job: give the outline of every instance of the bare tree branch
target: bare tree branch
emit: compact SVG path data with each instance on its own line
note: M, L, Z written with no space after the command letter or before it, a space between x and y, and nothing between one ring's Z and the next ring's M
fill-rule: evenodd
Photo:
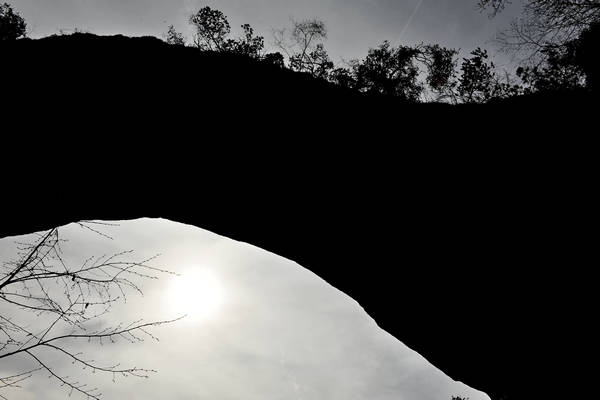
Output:
M174 274L168 270L149 265L158 255L135 262L124 257L133 256L133 251L124 251L109 255L89 257L78 265L71 265L65 261L62 245L68 242L59 235L59 229L55 228L41 235L31 243L17 243L18 261L6 262L0 266L0 305L13 310L12 317L0 314L0 365L20 355L29 356L38 366L6 377L0 377L0 389L19 387L19 383L33 376L36 372L45 370L63 386L69 387L70 393L76 392L96 400L102 395L97 388L91 388L75 379L61 375L55 371L42 354L35 352L39 349L44 349L69 358L72 362L92 371L113 374L113 380L117 375L126 376L147 377L154 370L135 367L123 368L118 364L106 366L85 358L83 354L72 349L72 340L81 340L114 343L122 339L130 343L143 341L147 338L158 340L148 329L176 321L180 319L144 323L141 319L128 324L123 323L90 331L90 322L108 313L115 302L127 300L126 293L131 290L143 294L137 279L157 279L160 273ZM111 224L80 220L79 226L107 238L113 238L90 226ZM35 323L24 323L28 315L32 315ZM0 398L7 398L0 393Z
M578 37L587 28L592 24L600 20L600 0L523 0L522 16L512 21L509 29L500 32L495 39L501 50L513 55L517 59L527 63L540 64L543 60L543 50L549 46L562 46ZM508 0L479 0L478 5L482 10L490 9L492 17L502 10L512 1Z

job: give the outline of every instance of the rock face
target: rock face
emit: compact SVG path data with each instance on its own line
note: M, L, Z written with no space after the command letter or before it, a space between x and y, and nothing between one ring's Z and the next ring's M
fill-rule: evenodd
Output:
M579 320L569 309L571 304L588 304L585 271L577 271L576 248L588 242L578 236L574 223L585 219L586 179L582 172L591 170L583 150L587 145L564 137L585 132L594 102L584 96L527 98L509 103L474 107L448 107L441 105L406 105L387 99L365 99L301 76L242 59L170 47L155 39L75 35L37 40L25 40L3 47L0 71L7 78L2 89L3 131L27 137L27 143L4 146L6 158L0 237L36 231L82 219L122 220L143 217L160 217L192 225L251 244L298 262L359 302L380 326L453 378L489 394L492 399L531 397L543 383L532 378L531 371L551 369L543 339L549 332L558 333ZM40 140L26 132L43 132L42 142L63 145L35 150ZM558 287L582 289L569 296L557 297Z

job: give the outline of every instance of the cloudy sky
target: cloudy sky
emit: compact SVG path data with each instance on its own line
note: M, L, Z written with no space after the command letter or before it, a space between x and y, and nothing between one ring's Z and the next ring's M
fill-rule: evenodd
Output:
M135 249L127 258L135 262L161 252L151 265L170 269L182 276L163 275L157 280L141 280L144 296L129 295L127 303L121 304L97 323L104 326L143 318L147 321L168 319L187 314L183 320L151 330L161 340L132 344L121 342L116 344L78 343L75 348L101 364L121 362L123 366L135 366L159 370L148 379L120 378L113 384L110 376L81 369L57 354L39 351L35 353L56 368L56 372L100 388L105 399L118 399L273 400L277 399L310 400L397 400L401 399L448 400L454 395L466 396L473 400L489 400L489 396L454 381L379 327L355 301L298 264L250 245L225 238L201 229L164 220L142 219L100 228L111 240L72 224L60 229L61 237L69 240L62 245L64 259L68 265L79 265L88 257ZM22 389L0 389L0 393L12 400L47 399L65 399L68 392L46 373L40 373L23 383ZM16 243L28 240L27 236L0 239L0 263L15 259ZM32 330L41 319L19 312L0 301L0 314L28 324ZM0 377L9 375L30 362L22 358L0 359Z
M376 46L386 39L396 44L412 44L424 41L462 49L464 54L479 46L494 49L488 42L500 28L506 27L510 20L521 10L518 0L501 15L492 21L476 8L476 0L231 0L11 0L10 3L27 19L31 38L57 33L61 28L67 32L76 28L99 34L151 35L160 37L171 23L190 39L192 34L191 28L187 22L189 15L206 5L222 10L228 17L232 27L236 28L245 23L251 24L258 34L265 36L267 45L272 43L271 30L289 26L291 18L298 20L315 17L325 21L330 34L326 45L334 61L338 62L364 56L369 48ZM504 57L498 56L497 62L502 62Z

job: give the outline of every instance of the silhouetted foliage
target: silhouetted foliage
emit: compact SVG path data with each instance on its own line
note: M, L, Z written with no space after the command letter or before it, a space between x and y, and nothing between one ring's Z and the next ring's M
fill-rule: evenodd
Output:
M547 45L541 52L545 57L547 61L543 64L534 66L518 67L517 74L525 84L527 92L539 91L540 92L566 90L574 90L584 87L585 83L585 79L583 71L580 66L575 63L575 42L572 42L567 45L561 46Z
M166 34L165 35L165 40L168 44L175 45L185 46L186 42L185 39L182 34L176 31L173 25L170 25Z
M290 68L297 71L306 72L317 78L327 78L329 72L334 66L322 44L320 43L315 46L315 49L304 55L295 55L290 58Z
M254 36L254 32L249 24L243 24L241 27L243 31L243 37L236 39L232 39L228 38L231 31L230 25L226 17L221 11L213 9L207 6L202 8L195 14L190 17L190 22L196 29L196 33L194 41L195 46L203 51L208 51L229 52L244 55L255 58L260 58L264 45L264 38L261 36Z
M421 54L418 58L421 62L425 64L427 69L427 73L426 82L431 90L436 94L436 101L442 101L448 100L453 103L457 102L455 91L457 85L456 76L456 70L457 62L455 58L458 54L458 50L446 48L436 44L434 45L425 45L421 50Z
M8 3L0 4L0 41L14 40L26 36L26 28L27 28L25 20L17 13L16 13Z
M292 28L273 31L275 44L288 56L289 68L295 71L306 72L318 78L324 78L340 86L371 94L380 94L398 97L410 101L417 101L420 97L425 85L418 80L420 70L417 64L419 62L425 65L427 70L427 83L431 89L437 93L437 100L444 100L452 96L453 92L456 62L454 58L457 54L456 50L434 45L405 46L393 47L387 40L377 48L369 50L368 54L364 60L353 59L347 67L336 67L330 59L321 40L326 39L327 35L325 24L321 20L314 19L300 22L292 21Z
M329 58L324 46L321 41L327 38L327 31L324 22L316 19L299 21L292 21L292 28L289 30L283 29L274 31L274 35L275 45L283 51L288 56L289 68L295 71L302 72L306 72L317 78L327 78L330 71L334 68L334 64Z
M526 0L523 5L523 15L512 21L510 28L502 32L495 40L502 50L507 51L521 58L523 62L516 72L525 85L524 91L528 93L572 90L576 90L586 86L590 89L597 86L596 79L598 68L595 53L598 45L597 26L600 22L600 2L593 0ZM491 9L491 16L494 16L512 2L511 0L479 0L478 4L481 9Z
M0 389L19 388L18 383L42 372L66 388L71 396L73 392L98 400L101 395L98 388L94 388L82 383L74 376L61 375L48 360L49 351L66 357L75 365L91 372L107 373L113 377L147 377L153 370L131 367L122 367L117 363L111 366L105 366L87 358L77 347L77 341L91 341L99 343L140 342L147 338L156 339L147 329L173 321L119 323L111 326L105 326L100 322L118 301L125 301L129 289L142 294L141 288L135 280L146 278L155 279L157 273L169 272L150 265L151 259L132 261L127 259L131 251L120 252L110 256L90 257L80 264L74 265L64 258L65 240L60 237L58 227L41 234L32 242L18 243L18 253L14 260L4 260L0 269L0 304L2 311L0 318L0 360L10 362L22 358L31 360L29 366L21 361L22 371L11 371L11 376L0 376ZM81 221L80 226L105 236L94 227L95 222ZM5 398L0 392L0 398Z
M487 50L483 50L478 48L471 52L472 58L464 58L461 67L461 75L459 79L458 93L462 100L467 103L476 102L483 102L487 101L493 97L493 90L494 64L487 61L488 57Z
M339 67L332 70L329 75L329 80L337 85L345 88L352 89L356 87L356 80L353 74L353 71L347 68Z
M317 19L293 21L290 28L273 31L275 45L283 51L264 55L264 37L255 34L253 28L248 24L241 25L242 33L239 38L230 38L231 26L223 12L209 7L203 7L188 19L195 29L193 43L199 50L236 54L263 60L267 63L329 81L339 86L362 93L390 96L413 102L430 100L453 103L480 103L527 93L577 88L588 82L594 82L594 78L584 79L598 71L593 49L597 39L597 30L583 29L586 39L574 39L566 43L556 44L545 44L537 50L546 60L544 65L524 66L517 71L525 87L514 84L509 74L499 75L493 62L489 61L487 51L478 48L471 53L471 57L464 58L458 72L457 50L443 47L437 44L402 45L394 47L387 40L376 48L369 49L367 56L361 60L352 60L344 67L336 67L330 58L323 43L327 36L327 30L324 22ZM547 22L556 17L558 10L566 10L582 2L572 1L567 6L551 1L526 1L528 11ZM171 45L185 46L186 39L171 25L165 35L165 41ZM508 1L482 0L478 3L482 9L491 8L494 15L506 5ZM596 6L584 2L586 21L594 19ZM3 13L8 15L9 6L4 4ZM560 25L553 28L562 29Z
M511 27L500 34L496 40L502 49L523 57L532 63L537 64L544 61L544 50L548 47L563 46L579 37L582 32L596 22L600 21L600 3L596 0L526 0L523 4L523 13L521 17L512 21ZM501 11L512 0L478 0L478 6L483 9L492 9L492 16Z
M196 30L194 41L195 46L201 50L206 51L222 51L226 50L226 39L232 29L226 17L221 11L213 9L209 7L203 7L195 14L190 17L190 23L195 26Z
M541 92L587 89L592 90L597 89L597 83L599 67L597 51L600 40L600 23L595 23L583 31L579 37L561 45L549 44L544 46L540 53L544 55L545 62L538 65L518 67L517 74L527 86L527 92Z
M488 61L488 51L478 48L471 52L472 57L468 58L464 58L461 67L461 75L458 80L457 93L463 103L484 103L494 99L505 98L518 95L522 89L520 86L512 83L507 74L504 81L496 74L494 62Z
M388 41L384 41L378 48L370 49L365 59L358 62L354 62L353 68L356 81L356 88L360 91L371 94L376 93L391 96L396 96L409 101L417 101L424 87L417 80L419 71L415 63L415 57L419 52L417 49L406 46L392 47Z
M281 53L277 52L273 52L275 53L269 53L264 55L263 58L264 61L270 64L272 64L281 68L285 68L285 62L284 57Z
M227 51L255 58L261 58L261 53L264 47L264 38L261 36L254 36L254 32L249 24L243 24L242 26L243 33L243 37L239 39L228 39L226 43L226 51Z
M600 21L591 24L589 28L585 29L577 40L575 46L574 63L579 66L585 75L587 88L596 92L600 90L600 58L598 52L600 41Z
M413 47L407 46L393 47L386 41L376 49L370 49L367 57L363 60L352 60L349 68L336 68L330 75L330 81L342 86L353 88L366 93L377 93L399 97L406 100L413 101L419 100L427 86L434 93L437 101L449 101L453 103L457 103L455 89L457 85L456 76L456 68L457 62L455 58L458 53L456 49L449 49L438 45L422 44ZM419 80L421 75L425 75L425 82Z
M443 47L437 44L403 45L395 47L385 40L379 47L370 49L363 60L352 59L346 67L336 67L329 57L322 41L327 38L327 31L324 23L316 18L299 22L292 20L292 28L273 31L274 43L287 57L287 67L293 71L309 73L312 77L325 79L339 86L364 93L392 96L411 102L432 100L453 103L481 103L541 90L555 90L577 87L581 81L581 66L569 64L567 60L572 58L566 47L547 46L541 50L550 63L546 68L520 68L518 75L526 87L515 84L511 75L505 71L503 76L499 75L493 62L489 61L487 51L479 48L471 52L471 57L464 59L458 72L457 50ZM286 67L285 56L280 53L273 53L263 56L264 40L262 36L254 36L254 31L248 24L242 25L243 35L240 39L228 39L231 29L225 15L220 11L205 7L189 19L197 31L194 43L202 50L235 53L264 60L280 67ZM480 2L481 8L492 7L497 13L506 2ZM173 34L173 42L178 41L177 35ZM594 64L588 56L588 65Z

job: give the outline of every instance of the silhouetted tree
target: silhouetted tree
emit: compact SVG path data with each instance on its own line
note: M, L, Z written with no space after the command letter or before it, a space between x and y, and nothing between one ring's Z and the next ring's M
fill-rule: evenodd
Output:
M509 29L503 32L497 37L497 41L503 49L518 55L524 56L526 60L536 63L544 62L543 51L548 46L562 46L575 39L586 29L596 22L600 21L600 2L596 0L524 0L523 5L523 13L521 17L514 20ZM513 1L509 0L478 0L479 8L492 10L492 15L496 14Z
M232 39L228 38L231 30L230 25L225 15L221 11L213 9L207 6L202 8L195 14L190 17L190 22L196 29L196 33L194 41L195 46L204 51L232 52L233 53L241 54L255 58L261 58L264 45L264 38L261 36L254 36L254 32L249 24L242 25L243 35L240 39Z
M580 65L575 61L577 41L573 41L568 44L563 46L546 46L541 52L546 59L546 62L540 65L520 67L517 70L517 74L526 86L526 92L541 92L579 89L585 87L585 75Z
M339 67L332 70L329 75L329 80L333 83L337 84L339 86L347 88L352 89L356 88L356 80L351 69L342 67Z
M289 68L295 71L309 73L314 76L320 78L327 78L330 71L334 68L334 64L329 58L324 46L321 41L327 38L327 31L324 22L316 19L297 21L292 20L292 27L290 30L284 29L273 31L274 40L274 44L288 56L289 64Z
M393 47L387 40L377 48L370 49L366 58L362 60L354 59L349 62L349 68L341 67L333 69L329 75L329 80L337 85L358 90L365 93L376 93L404 98L410 101L418 101L423 94L426 86L436 95L436 101L446 101L457 103L455 89L457 85L456 74L456 60L457 50L445 48L438 45L422 44L413 47L405 46ZM420 80L421 76L425 76L425 83Z
M461 75L459 79L458 93L462 100L467 103L478 102L485 102L493 97L494 67L493 63L487 61L488 57L487 50L483 50L479 48L471 52L472 58L464 58L461 68Z
M357 88L360 92L373 93L399 97L411 101L417 101L423 89L422 85L417 80L419 70L415 63L415 58L419 53L418 49L406 46L392 47L387 40L377 48L370 49L365 59L361 61L354 60L352 65Z
M505 76L504 80L496 73L494 63L488 60L488 55L487 50L477 49L471 52L472 57L468 58L464 58L461 67L461 74L458 81L457 93L463 103L484 103L494 99L505 98L518 95L523 90L520 86L512 83L508 74Z
M307 72L317 78L327 78L329 71L335 66L329 58L323 44L319 43L311 52L303 56L299 55L293 56L290 60L290 67L294 70Z
M16 13L8 3L0 4L0 41L14 40L26 36L26 28L27 28L25 20L17 13Z
M150 260L130 261L125 258L132 252L121 252L111 256L91 257L77 265L70 265L64 257L64 241L59 235L59 228L54 228L40 235L31 243L19 243L19 253L14 261L5 261L0 267L0 352L0 362L11 365L24 365L22 360L17 364L14 360L30 358L31 364L20 371L11 372L11 376L0 376L0 389L18 388L20 382L38 373L44 372L69 389L69 393L78 392L90 399L99 399L100 394L98 390L78 381L75 377L59 374L48 361L48 354L53 353L66 357L75 365L93 372L112 374L113 380L118 376L147 377L151 370L134 367L106 366L89 359L77 349L77 342L85 340L101 343L114 343L120 340L131 342L143 341L145 337L156 339L147 329L173 321L166 321L143 323L140 319L128 324L120 323L116 325L102 327L99 318L109 313L113 304L124 299L129 289L141 293L141 289L134 280L141 278L156 278L155 274L169 272L149 265ZM92 222L79 222L80 226L102 234L93 227ZM3 371L13 369L6 367ZM5 398L0 392L0 398Z
M590 89L597 86L596 82L598 67L596 54L599 41L597 33L600 22L600 2L596 0L525 0L523 6L523 15L512 22L511 26L497 37L496 41L502 49L522 58L517 74L526 86L524 90L528 92L541 91L572 90L586 86ZM511 0L478 0L479 7L492 10L491 15L497 15Z
M243 24L241 27L243 31L243 36L239 39L227 39L225 50L255 58L261 58L261 53L264 47L264 38L261 36L254 36L253 28L248 24Z
M165 36L165 41L169 44L174 45L185 46L186 42L184 36L180 33L176 31L173 25L170 25Z
M226 39L232 29L226 17L221 11L213 9L209 7L203 7L195 14L190 17L190 22L196 29L196 34L194 40L195 46L204 51L222 51L226 50Z
M457 65L457 61L455 57L458 55L458 51L454 49L449 49L436 44L434 45L423 45L419 47L420 53L416 58L425 65L427 70L426 83L436 96L436 101L449 101L453 103L457 103L457 99L455 89L458 84L456 77L457 73L456 69Z

